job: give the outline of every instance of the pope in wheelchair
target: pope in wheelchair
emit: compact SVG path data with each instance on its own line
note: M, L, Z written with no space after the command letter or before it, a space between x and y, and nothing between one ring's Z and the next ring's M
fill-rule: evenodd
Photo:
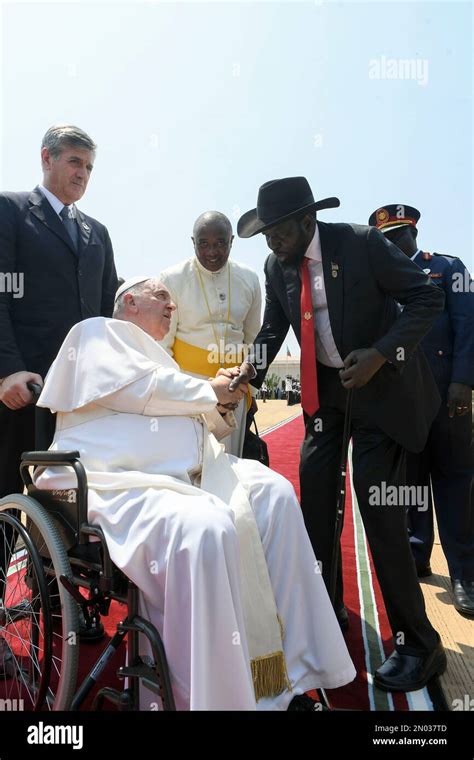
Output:
M72 327L46 379L38 404L57 413L56 431L51 451L78 451L88 478L88 521L101 528L113 563L139 588L140 613L155 625L163 640L176 708L182 710L286 710L298 695L315 688L337 688L353 680L355 672L306 532L298 502L290 482L259 463L226 455L217 439L232 430L232 407L244 397L245 385L229 392L233 371L221 370L209 382L187 376L157 342L167 334L174 305L166 288L154 278L135 278L119 288L113 320L99 317L86 320ZM68 468L46 467L36 471L35 482L39 489L67 489L76 486L75 477ZM157 696L142 688L140 709L147 709Z

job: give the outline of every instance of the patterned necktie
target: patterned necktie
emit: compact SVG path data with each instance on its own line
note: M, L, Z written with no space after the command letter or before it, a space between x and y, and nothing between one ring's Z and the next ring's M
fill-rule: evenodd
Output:
M301 363L301 403L304 411L308 416L313 416L319 408L316 356L314 323L313 308L308 258L304 256L301 268Z
M59 214L65 227L73 243L76 252L78 251L79 241L79 231L77 223L75 218L72 218L69 214L69 208L65 205Z

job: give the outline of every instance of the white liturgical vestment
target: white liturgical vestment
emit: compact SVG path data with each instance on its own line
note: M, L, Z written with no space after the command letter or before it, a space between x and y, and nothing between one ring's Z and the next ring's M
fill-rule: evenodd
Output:
M139 327L123 321L97 317L73 326L48 374L39 404L57 411L57 427L51 450L78 450L87 473L89 487L88 518L103 529L112 560L140 589L140 613L155 625L163 639L178 710L285 710L294 696L315 687L335 688L351 681L356 675L310 544L293 488L286 480L259 463L225 455L208 429L203 414L220 424L215 394L210 384L181 373L166 352ZM263 636L274 651L273 633L266 624L276 609L282 625L287 684L277 695L257 697L253 662L255 622L265 620ZM59 489L75 487L75 476L69 471L56 468L36 473L36 483L40 488ZM248 587L247 576L263 577L256 565L261 552L269 585L260 600ZM240 488L248 502L258 541L256 548L247 513L242 515L236 495ZM141 709L148 709L158 696L141 690ZM214 479L208 463L214 455L219 463ZM282 643L280 625L276 625L278 643ZM146 641L140 654L149 654Z
M252 344L261 327L261 292L258 275L251 269L230 259L222 269L216 272L211 272L201 265L197 257L193 257L163 271L159 278L167 287L177 308L172 317L170 331L160 343L175 359L182 370L202 379L214 376L220 365L212 356L225 355L228 366L238 366L245 357L241 349ZM246 403L244 399L235 412L236 430L223 442L227 452L241 457L245 430ZM200 357L188 347L195 347L210 355L211 364L202 371L197 363Z

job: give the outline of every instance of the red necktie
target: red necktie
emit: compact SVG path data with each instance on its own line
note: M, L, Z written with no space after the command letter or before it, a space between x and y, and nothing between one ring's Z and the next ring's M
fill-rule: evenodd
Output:
M310 416L314 415L319 408L319 401L317 375L313 308L308 258L304 256L301 268L301 277L302 281L301 292L301 358L300 362L301 368L301 402L304 412Z

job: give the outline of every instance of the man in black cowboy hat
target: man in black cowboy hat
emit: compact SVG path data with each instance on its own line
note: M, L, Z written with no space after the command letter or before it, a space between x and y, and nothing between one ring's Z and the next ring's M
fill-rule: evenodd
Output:
M405 204L391 204L378 208L370 217L368 223L376 227L407 256L418 265L445 294L445 308L421 343L442 398L442 403L432 426L425 449L419 454L409 453L407 457L407 478L409 483L424 487L428 495L427 509L421 509L411 504L408 511L408 522L410 542L419 577L431 576L430 558L434 540L433 509L434 504L442 547L447 560L453 589L454 607L463 615L474 616L474 529L472 495L473 458L472 453L472 411L471 398L474 385L474 287L468 271L459 258L420 250L417 242L419 210Z
M260 188L257 208L243 215L238 224L238 235L247 238L263 232L271 252L266 261L266 307L261 330L254 343L266 345L266 361L255 367L247 363L241 366L242 376L258 388L292 325L301 346L301 386L306 428L300 463L301 501L307 529L327 585L331 569L338 476L347 389L355 388L352 421L354 486L397 649L373 675L376 686L389 691L416 691L446 667L446 658L439 636L428 621L407 537L405 507L383 497L389 492L402 494L405 481L405 450L422 451L441 400L430 372L417 346L443 307L443 294L425 274L374 228L349 224L327 224L316 221L316 210L340 206L337 198L315 201L306 178L296 177L267 182ZM347 614L343 605L342 576L339 569L335 605L342 626L347 625Z

